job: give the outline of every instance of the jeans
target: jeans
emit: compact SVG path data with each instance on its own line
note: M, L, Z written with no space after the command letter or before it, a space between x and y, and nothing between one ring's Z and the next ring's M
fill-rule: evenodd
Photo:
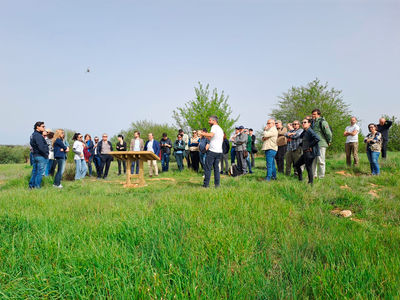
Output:
M272 179L276 179L276 169L274 159L276 155L277 151L271 149L265 151L266 161L267 173L266 180L269 181Z
M94 164L96 169L97 177L101 177L101 165L102 165L100 156L98 155L94 155L93 160Z
M46 164L45 175L46 177L53 174L51 174L52 168L54 172L53 166L55 162L55 160L53 159L49 159L47 165Z
M78 180L83 178L86 176L87 170L86 163L84 159L78 159L80 160L75 160L75 167L76 165L75 173L75 180Z
M312 152L303 152L302 156L298 159L294 165L297 171L299 181L302 181L303 178L302 175L303 170L302 170L301 166L305 164L306 169L308 173L308 183L312 184L314 176L313 175L313 167L312 169L313 162L315 159L314 155L313 157L311 153Z
M381 152L376 152L372 151L369 149L367 149L367 156L370 163L370 167L371 169L372 175L379 175L380 171L378 160L380 153Z
M184 169L183 160L183 153L176 153L174 154L175 156L179 171L182 171Z
M251 159L250 154L251 153L249 153L246 159L247 165L249 172L249 173L253 173L252 170L251 162L250 157Z
M64 172L66 163L66 159L59 158L61 159L55 159L56 164L58 167L57 172L55 176L53 184L57 186L59 186L61 183L62 176Z
M234 164L235 163L236 153L236 148L234 147L232 147L230 152L231 156L231 164Z
M108 176L108 173L112 159L113 159L111 155L107 154L102 154L101 157L101 161L100 176L98 176L98 178L102 176L102 174L104 179L105 178ZM104 169L104 173L103 174L103 169Z
M89 176L92 176L92 169L93 155L90 155L90 156L87 163Z
M161 161L162 167L162 171L164 172L168 171L169 168L170 154L166 153L162 153Z
M139 161L137 160L138 161L133 161L131 165L131 174L139 174ZM136 166L136 171L135 168L135 164Z
M203 170L205 170L205 164L207 153L205 153L199 152L200 161L201 167L202 165Z
M205 167L205 176L203 185L204 187L208 187L210 182L212 167L214 170L214 183L217 188L220 184L220 178L219 163L222 153L217 153L209 151L208 151L206 156Z
M29 182L29 187L32 188L39 188L41 187L42 177L45 171L46 166L48 159L43 157L39 155L35 156L33 156L33 167L30 181Z

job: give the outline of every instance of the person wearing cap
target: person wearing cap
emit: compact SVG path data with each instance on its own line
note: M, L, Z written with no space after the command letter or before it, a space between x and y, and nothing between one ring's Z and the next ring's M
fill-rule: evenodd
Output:
M262 150L265 151L266 160L267 174L265 180L268 181L277 179L276 174L276 169L274 160L278 149L277 143L278 133L277 129L275 125L275 121L273 119L269 119L264 129L263 136L262 140L263 140Z
M235 127L235 133L230 137L231 147L230 156L231 154L231 164L233 164L235 163L236 155L236 149L235 138L236 136L239 132L239 127Z
M287 132L287 128L283 126L282 121L278 120L276 122L276 127L278 132L278 136L277 141L278 149L277 153L275 157L277 168L279 173L284 173L284 160L287 149L287 139L285 135Z
M246 152L248 156L247 149L248 136L244 131L244 126L239 126L238 129L239 129L239 133L235 136L236 152L237 165L238 169L240 175L244 175L247 174L247 164L246 160L247 156L245 156Z
M37 188L41 188L42 177L45 170L49 154L49 148L42 133L45 129L44 122L39 121L34 124L34 131L30 138L30 146L32 147L33 163L33 167L29 184L29 188L32 189Z

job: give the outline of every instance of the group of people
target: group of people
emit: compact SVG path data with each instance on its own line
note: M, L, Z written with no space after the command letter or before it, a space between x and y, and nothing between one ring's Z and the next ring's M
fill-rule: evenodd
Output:
M240 176L253 173L252 169L255 165L254 157L258 150L255 144L256 140L253 129L237 126L234 133L229 139L218 124L218 116L210 116L208 122L211 127L210 133L206 128L192 131L191 138L180 128L174 144L165 132L158 142L150 132L145 143L139 131L134 131L134 136L128 147L122 135L118 135L115 151L151 151L161 158L162 172L167 172L169 168L170 156L173 152L179 171L184 170L184 159L188 167L199 173L201 167L204 173L203 187L209 187L212 169L214 172L214 183L217 188L220 184L220 174L229 174L233 176ZM309 116L300 121L296 120L284 126L280 120L268 119L262 135L262 149L265 153L266 163L266 181L277 180L277 171L290 177L292 168L299 180L303 180L303 170L307 170L309 184L313 183L314 177L325 178L325 154L332 141L332 131L327 121L323 118L319 109L314 109ZM56 167L58 169L54 177L54 186L62 189L61 180L65 169L67 154L71 150L63 130L59 129L54 133L45 127L44 122L35 122L34 131L30 138L32 173L29 183L29 188L40 188L43 176L54 175ZM93 142L90 134L75 133L72 139L75 165L75 180L80 180L87 175L92 176L92 163L94 163L98 179L106 179L113 157L109 154L114 148L107 135L103 133L101 141L96 135ZM378 175L380 171L378 160L380 153L385 160L388 137L388 132L392 122L381 117L378 124L368 124L369 132L364 140L372 175ZM358 166L358 135L360 131L356 117L352 117L344 132L346 139L345 149L347 166L351 166L352 156L354 161L354 166ZM118 160L118 175L126 172L126 167L130 168L131 174L139 174L139 164L135 161L128 167L125 161ZM158 176L159 172L156 160L148 160L149 176ZM227 163L230 155L231 164Z

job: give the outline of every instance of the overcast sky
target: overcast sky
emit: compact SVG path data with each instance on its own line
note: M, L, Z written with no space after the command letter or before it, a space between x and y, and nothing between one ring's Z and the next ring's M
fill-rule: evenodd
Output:
M362 120L363 127L385 114L400 116L399 88L400 84L400 1L254 1L250 0L178 1L114 1L0 0L0 97L1 111L0 144L27 144L35 121L42 120L51 129L68 128L94 135L106 132L112 135L123 129L127 129L132 121L147 119L162 123L173 123L172 110L194 97L194 87L199 81L225 91L235 115L240 114L240 124L258 129L264 124L280 95L292 86L304 85L316 78L343 92L344 101L348 103L353 113ZM92 72L85 73L88 66Z

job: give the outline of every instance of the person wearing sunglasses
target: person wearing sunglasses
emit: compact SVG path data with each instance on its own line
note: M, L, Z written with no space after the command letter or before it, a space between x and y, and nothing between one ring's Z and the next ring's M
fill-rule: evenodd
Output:
M304 130L300 126L300 121L296 120L292 122L291 126L288 126L289 131L285 135L287 138L287 150L285 158L286 160L286 164L285 175L290 176L291 172L292 165L294 169L294 173L297 177L298 174L297 171L294 167L294 165L296 162L303 154L301 145L302 141L301 137L300 137Z
M75 180L79 180L85 177L87 172L87 168L84 156L84 149L86 145L84 143L82 134L78 133L75 133L72 139L74 141L73 145L74 159L76 168L75 171Z
M378 126L372 123L368 125L369 132L365 138L363 143L366 143L366 149L367 155L370 165L372 175L379 175L380 171L378 160L380 154L382 149L382 135L378 130Z
M113 158L109 153L114 150L110 141L108 141L108 136L105 132L102 136L102 140L98 143L97 150L100 155L101 160L101 164L100 171L97 177L99 180L102 176L104 180L105 179L107 178L110 166L113 159Z
M302 122L303 132L300 136L302 140L302 149L303 153L301 157L299 158L295 164L295 167L297 171L299 181L303 181L301 166L305 164L306 169L308 174L308 183L313 185L313 178L314 180L312 164L316 157L320 156L320 150L318 145L320 138L316 132L311 128L311 119L304 119Z
M44 122L39 121L34 124L34 131L30 138L30 145L32 149L32 153L33 159L32 165L33 167L29 184L29 188L32 189L37 188L41 188L42 177L45 171L46 166L48 161L49 152L49 148L43 136L43 132L45 131L45 127Z

